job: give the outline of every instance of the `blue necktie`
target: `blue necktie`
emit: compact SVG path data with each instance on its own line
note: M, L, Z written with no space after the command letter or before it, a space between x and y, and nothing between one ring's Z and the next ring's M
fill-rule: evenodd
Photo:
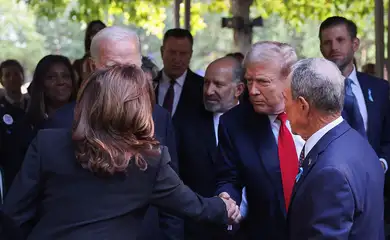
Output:
M348 122L350 126L360 133L363 137L366 137L366 132L364 127L364 123L360 112L356 97L352 91L352 85L353 83L351 79L347 78L345 80L345 91L344 108L342 114L343 118Z

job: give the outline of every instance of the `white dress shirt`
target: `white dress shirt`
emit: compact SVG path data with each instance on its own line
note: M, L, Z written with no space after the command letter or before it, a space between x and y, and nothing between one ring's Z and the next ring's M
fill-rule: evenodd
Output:
M273 134L277 143L278 143L279 129L280 131L281 122L278 118L277 120L277 115L268 115L272 129ZM302 150L305 144L305 140L298 135L296 135L292 134L294 142L296 148L297 158L299 161L299 157ZM244 186L242 194L242 201L240 207L240 212L242 216L242 217L246 217L247 213L248 205L246 195L246 189ZM286 124L286 126L289 130L291 133L291 127L289 122L287 119Z
M363 120L365 130L366 130L367 133L368 125L368 114L366 105L364 95L358 80L357 78L357 74L355 66L354 67L351 73L348 77L348 78L352 80L352 86L351 84L352 91L356 98L358 104L359 110ZM384 172L386 173L388 169L388 165L386 159L381 158L379 159L384 166Z
M224 114L222 113L214 113L213 119L214 125L214 129L216 141L216 145L218 145L218 130L220 117Z
M307 156L312 149L323 136L332 129L336 127L338 125L343 122L343 119L340 115L340 117L333 121L329 123L316 132L307 140L305 145L304 148L305 157Z
M366 132L367 130L368 115L367 110L364 95L358 80L355 66L354 66L353 70L349 76L347 77L352 80L352 84L351 85L352 91L356 98L358 105L363 121Z
M174 85L174 99L173 103L171 116L173 116L176 110L182 91L185 80L187 75L187 71L185 71L184 74L179 77L180 78L175 79L176 81ZM162 72L162 77L159 83L158 96L158 104L163 107L165 96L170 86L171 79L165 74L164 69Z

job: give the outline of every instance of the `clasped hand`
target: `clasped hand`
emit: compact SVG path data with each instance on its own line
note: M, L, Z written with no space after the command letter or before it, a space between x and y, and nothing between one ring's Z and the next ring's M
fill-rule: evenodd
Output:
M219 196L224 202L226 206L227 212L228 212L229 224L236 224L240 222L242 218L239 207L236 203L230 196L228 193L224 192L223 192L219 194Z

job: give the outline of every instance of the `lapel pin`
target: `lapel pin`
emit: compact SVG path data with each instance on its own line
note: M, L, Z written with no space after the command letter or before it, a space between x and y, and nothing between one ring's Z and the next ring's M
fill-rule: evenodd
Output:
M8 114L5 114L3 117L3 122L7 125L12 125L14 121L13 120L12 116Z
M298 182L300 178L303 173L303 168L301 167L299 167L299 171L296 177L296 184Z
M373 98L371 89L368 89L368 97L369 101L374 102L374 99Z
M308 161L308 166L310 166L312 162L312 161L311 157Z

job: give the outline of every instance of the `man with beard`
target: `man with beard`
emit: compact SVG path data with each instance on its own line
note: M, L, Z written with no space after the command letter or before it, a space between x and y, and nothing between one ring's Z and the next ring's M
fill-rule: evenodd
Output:
M327 19L321 24L319 32L320 46L321 51L324 57L337 65L345 78L345 98L342 116L351 126L367 139L379 157L383 167L387 171L387 165L386 160L390 160L390 130L389 87L386 81L364 73L358 72L353 62L354 54L358 49L360 41L357 37L357 28L354 22L342 17L335 16ZM390 193L390 191L385 191L386 193Z
M213 156L218 143L218 136L217 132L219 123L220 116L239 103L239 98L244 89L243 78L243 69L239 61L232 57L223 57L212 62L205 71L203 92L204 108L199 111L195 111L184 121L177 122L175 129L176 131L178 156L180 160L179 169L180 175L184 183L189 186L192 190L203 196L215 196L215 173ZM185 220L185 240L198 239L227 239L223 227L220 232L216 227L208 226L189 220Z

